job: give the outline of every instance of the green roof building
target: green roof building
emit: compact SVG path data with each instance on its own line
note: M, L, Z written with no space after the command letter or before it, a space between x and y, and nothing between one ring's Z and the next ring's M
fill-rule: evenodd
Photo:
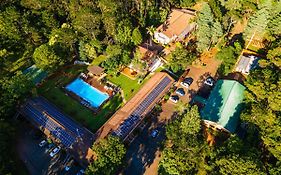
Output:
M244 91L245 87L238 82L234 80L218 80L207 101L204 107L201 111L201 117L204 121L207 126L215 127L218 129L226 130L232 133L235 132L236 128L238 124L241 111L243 107Z

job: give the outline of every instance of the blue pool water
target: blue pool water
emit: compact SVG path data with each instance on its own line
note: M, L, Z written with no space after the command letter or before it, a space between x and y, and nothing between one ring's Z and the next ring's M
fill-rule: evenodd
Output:
M74 93L89 103L93 107L98 108L103 102L109 98L109 95L105 93L103 93L97 89L93 87L92 86L81 79L79 78L77 78L71 83L66 86L66 89Z

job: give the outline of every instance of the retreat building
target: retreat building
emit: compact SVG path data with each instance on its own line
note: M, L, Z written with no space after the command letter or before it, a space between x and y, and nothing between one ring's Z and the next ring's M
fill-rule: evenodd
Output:
M159 72L152 76L148 81L137 93L134 97L133 97L120 109L116 113L96 132L95 137L96 140L103 138L110 134L117 136L124 140L126 140L130 134L161 99L168 91L174 83L174 79L167 74L168 73Z
M158 27L154 33L154 39L158 42L164 45L168 44L174 41L180 41L184 39L195 29L196 25L196 23L191 21L195 16L195 12L190 10L178 9L172 9L172 11L168 16L168 18L163 24Z
M244 93L245 87L238 82L234 80L218 80L215 86L206 102L204 107L201 111L201 117L207 127L214 129L228 132L233 133L235 132L239 122L240 116L243 106Z

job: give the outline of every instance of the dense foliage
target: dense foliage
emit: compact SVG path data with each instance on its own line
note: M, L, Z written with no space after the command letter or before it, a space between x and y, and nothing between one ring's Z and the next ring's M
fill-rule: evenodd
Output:
M108 138L101 140L93 145L93 150L95 154L96 158L96 160L94 160L92 164L90 164L87 170L86 174L91 175L98 174L103 175L107 175L114 174L118 168L122 163L123 162L126 151L125 147L120 139L116 137L110 136Z
M265 46L264 50L266 57L260 61L260 68L251 73L245 84L247 88L247 107L243 114L242 120L248 123L253 136L260 136L260 140L240 140L234 136L220 148L209 148L202 138L198 111L194 106L189 112L168 126L167 135L170 145L165 148L159 171L164 174L193 174L197 172L228 174L234 171L238 174L242 174L247 171L251 174L256 172L274 174L280 174L281 159L280 136L280 68L281 2L277 0L177 0L80 0L0 0L0 7L0 146L1 150L0 165L0 174L16 173L17 166L11 153L16 151L10 149L10 144L13 140L15 127L12 117L23 100L30 95L33 87L31 80L21 72L34 64L38 67L52 73L63 65L72 63L76 59L91 63L96 62L105 68L108 73L114 74L118 72L120 68L136 60L132 58L132 52L136 46L146 40L153 32L157 26L165 21L171 9L175 7L191 7L196 4L198 9L196 20L198 26L195 34L196 42L190 45L177 47L168 58L168 65L174 73L184 68L189 64L201 53L222 43L216 56L222 61L221 74L230 72L244 46L244 42L251 40L252 36L259 36ZM88 172L110 174L114 172L122 161L124 148L116 138L110 138L106 141L102 141L94 147L99 158L97 162L91 165ZM230 33L232 26L242 21L249 21L243 34L245 41L238 41ZM112 150L112 158L107 156L108 152L104 149L96 150L102 146ZM262 144L256 143L261 140ZM184 113L183 108L180 113ZM117 149L110 145L115 145Z

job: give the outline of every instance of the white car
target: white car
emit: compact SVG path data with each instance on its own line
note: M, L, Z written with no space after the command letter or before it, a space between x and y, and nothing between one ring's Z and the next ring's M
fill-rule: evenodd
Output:
M42 140L39 144L40 147L45 147L43 146L47 145L47 141L46 140Z
M61 148L59 146L55 148L54 148L50 154L51 157L53 157L59 152Z

